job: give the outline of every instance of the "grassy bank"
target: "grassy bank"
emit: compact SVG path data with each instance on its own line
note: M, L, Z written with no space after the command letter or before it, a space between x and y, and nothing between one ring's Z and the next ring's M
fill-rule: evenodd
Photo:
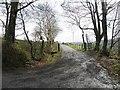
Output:
M2 55L3 59L2 60L3 68L16 67L37 67L35 66L39 67L43 66L47 64L55 63L61 56L61 52L58 51L58 43L55 43L52 45L51 52L56 52L53 54L49 54L46 52L47 48L46 50L47 46L47 42L44 43L44 51L42 56L41 53L41 42L35 42L31 41L33 45L33 53L35 58L34 61L31 57L31 49L29 43L28 44L27 40L16 40L14 44L12 45L8 45L10 44L5 41L2 41Z
M58 52L58 46L57 48L58 44L56 43L55 42L52 46L52 52L56 52L53 54L44 53L44 55L43 59L39 61L40 60L33 60L31 64L32 67L42 67L49 64L52 64L56 63L59 59L60 61L61 55L61 51Z
M108 57L104 57L99 54L99 52L96 52L92 50L88 51L86 51L86 55L87 54L95 58L97 59L95 60L98 60L101 65L108 70L110 74L114 75L114 76L119 78L120 80L120 56L117 55L117 51L113 50L110 52L110 56ZM78 46L73 44L67 43L64 44L67 45L72 48L78 51L82 50L83 52L83 47L82 46Z
M87 51L86 53L91 56L95 58L101 65L102 66L108 70L109 74L112 74L110 75L115 76L115 79L116 77L120 79L120 56L116 55L110 55L109 57L101 56L100 55L100 54L94 51Z

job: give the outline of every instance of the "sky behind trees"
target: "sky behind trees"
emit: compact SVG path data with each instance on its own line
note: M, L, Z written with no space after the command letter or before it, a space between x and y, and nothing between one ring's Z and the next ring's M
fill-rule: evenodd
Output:
M77 42L82 42L82 34L80 29L79 31L79 28L75 26L71 26L73 25L67 23L67 19L69 19L64 17L64 12L61 6L61 4L65 1L63 0L39 0L33 4L44 3L48 2L53 9L54 10L55 10L58 22L58 24L60 28L62 31L60 32L59 33L56 38L55 40L61 42L74 42L72 41ZM26 30L29 31L30 39L34 39L31 37L33 37L32 34L34 32L35 24L33 22L30 22L26 23ZM89 33L88 38L89 36L89 41L91 42L95 41L95 37L93 31L85 31L86 34ZM25 35L21 35L20 34L24 33L23 32L23 30L17 30L16 33L16 35L20 35L21 36L19 36L15 37L19 39L24 39ZM5 17L3 16L1 11L3 10L0 8L0 19L5 20ZM1 25L2 24L0 21L0 30L1 28L0 32L0 36L2 36L2 32L3 33ZM111 36L111 31L108 30L108 37L110 40ZM112 0L114 1L116 1L114 0ZM117 1L119 0L116 0Z

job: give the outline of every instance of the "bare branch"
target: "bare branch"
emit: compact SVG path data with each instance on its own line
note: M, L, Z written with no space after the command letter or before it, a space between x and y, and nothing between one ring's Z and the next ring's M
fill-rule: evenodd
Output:
M5 24L3 20L1 18L0 21L2 22L3 26L4 28L5 26Z
M118 41L119 43L120 39L117 39L113 44L113 47Z
M38 0L34 0L32 1L28 3L26 3L28 4L18 9L17 12L27 7L36 1Z

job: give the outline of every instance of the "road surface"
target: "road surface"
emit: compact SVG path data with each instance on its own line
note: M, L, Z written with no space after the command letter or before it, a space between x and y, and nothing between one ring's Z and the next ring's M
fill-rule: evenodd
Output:
M78 52L75 50L67 46L63 45L61 45L61 46L63 50L61 60L60 59L57 63L50 65L48 65L41 69L37 68L25 69L19 69L12 71L3 72L3 88L113 88L119 88L120 90L120 84L118 84L118 81L113 79L114 78L110 77L106 69L105 69L93 58L87 55L82 52Z

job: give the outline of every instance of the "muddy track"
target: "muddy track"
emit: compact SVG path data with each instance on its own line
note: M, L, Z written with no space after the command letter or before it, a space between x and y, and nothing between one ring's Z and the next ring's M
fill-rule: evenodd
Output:
M23 69L18 69L13 71L5 72L3 70L3 88L103 88L120 89L120 84L118 84L118 81L113 79L114 78L110 77L106 69L103 68L94 58L90 57L82 52L78 52L75 50L67 46L63 45L61 45L61 46L63 50L61 60L60 59L57 63L50 65L49 65L41 69L37 68Z

